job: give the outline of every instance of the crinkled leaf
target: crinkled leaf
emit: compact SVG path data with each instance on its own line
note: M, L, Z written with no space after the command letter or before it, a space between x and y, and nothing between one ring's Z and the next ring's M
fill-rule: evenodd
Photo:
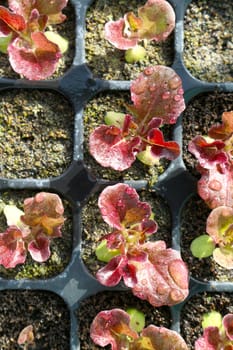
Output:
M124 311L120 309L111 309L113 310L100 311L94 319L91 325L90 332L91 339L98 345L103 347L111 344L112 350L120 350L124 348L128 348L129 343L129 339L134 339L138 338L138 334L130 328L130 318L128 314Z
M224 150L224 146L225 146L224 142L220 140L219 141L212 140L214 139L209 140L201 136L197 136L193 138L193 140L189 142L188 150L195 156L201 166L205 169L209 169L213 168L217 164L225 164L228 160L227 154Z
M175 159L179 156L180 152L180 148L177 142L173 141L168 141L167 143L164 139L162 131L158 129L153 129L149 132L148 137L148 141L151 146L151 151L152 155L156 158L165 158L170 160L174 160Z
M15 226L10 226L4 233L0 233L0 264L4 266L6 268L13 268L17 265L19 264L23 264L25 262L27 253L26 250L25 245L22 239L22 233L20 229L19 229Z
M105 24L105 38L113 45L119 49L124 50L130 49L137 45L138 41L145 39L158 41L165 40L175 27L175 14L173 8L167 1L161 0L148 0L146 4L138 9L138 17L131 12L125 14L124 17L116 21L110 21Z
M182 82L181 79L172 68L159 65L148 67L131 83L131 98L134 104L127 106L136 118L136 122L142 126L147 124L154 118L162 119L163 124L174 124L181 113L182 113L185 108L183 96Z
M188 349L187 345L182 337L176 332L172 330L170 330L164 327L159 327L152 325L147 326L142 332L142 337L145 338L149 338L152 345L151 349L158 350L156 349L163 350L171 349L174 350L188 350ZM140 349L143 350L143 348Z
M223 317L223 325L225 329L227 337L232 341L233 339L233 314L229 314L231 313L228 314Z
M222 246L232 246L233 242L233 208L231 207L224 206L220 206L212 210L208 217L206 226L206 230L209 235L213 238L216 244L220 244Z
M133 225L140 222L144 219L149 219L151 214L151 208L149 204L145 202L141 202L138 194L136 190L128 185L126 184L120 183L115 185L106 187L101 193L99 197L98 203L103 219L107 223L111 226L116 228L120 230L127 226Z
M65 220L63 216L64 208L62 202L60 198L57 194L51 193L41 192L35 195L37 196L31 198L27 198L24 202L24 214L21 218L22 221L29 226L36 232L41 231L46 235L50 237L61 237L61 228Z
M37 80L44 79L50 76L55 71L58 61L61 56L60 50L57 45L48 40L44 34L40 32L36 32L31 35L35 47L27 47L20 38L16 38L8 47L9 58L12 68L19 74L21 74L30 80Z
M26 27L26 23L24 19L20 14L14 13L13 13L6 8L2 6L0 6L0 21L3 21L12 31L19 32L23 31ZM0 27L1 29L1 25Z
M141 141L139 137L134 137L128 140L123 137L121 129L115 126L110 126L102 125L96 128L91 134L89 140L90 153L95 159L99 163L104 167L110 167L116 170L122 171L129 168L136 159L136 154L140 145Z
M233 207L233 198L231 194L233 191L233 170L232 172L233 166L231 165L225 168L223 172L221 168L216 166L202 173L201 179L198 182L198 193L201 197L211 209L215 208L219 206L226 206Z
M165 242L161 241L155 242L148 242L140 246L140 249L147 253L148 259L139 263L132 262L136 267L136 277L137 281L132 290L134 295L142 299L144 299L154 306L173 305L181 302L188 296L188 270L186 265L181 258L179 252L175 250L166 248Z
M141 39L154 40L158 42L166 39L173 30L175 26L175 13L170 3L164 0L148 0L145 5L139 8L138 12L139 18L143 21L139 29L139 38Z
M215 125L211 127L208 134L209 134L209 136L215 139L225 140L227 138L233 133L233 111L229 111L231 112L224 112L222 115L222 124Z
M50 246L50 241L47 236L46 236L42 233L39 232L34 238L34 239L29 242L28 246L28 250L33 259L34 260L38 262L43 262L48 260L50 256L50 249L49 244Z

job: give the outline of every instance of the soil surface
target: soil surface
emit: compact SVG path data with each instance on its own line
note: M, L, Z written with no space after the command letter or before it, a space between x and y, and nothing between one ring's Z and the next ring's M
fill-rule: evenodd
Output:
M31 324L33 327L35 342L35 347L29 347L28 350L69 350L70 336L69 332L70 328L70 319L69 312L63 300L53 293L40 291L23 291L7 290L0 292L0 302L1 306L0 323L0 346L1 350L18 350L23 348L16 344L19 334L23 328Z
M201 80L209 82L232 82L233 80L232 56L233 50L233 33L232 26L233 8L231 0L218 1L206 0L201 0L197 1L192 1L187 9L184 20L184 63L193 76Z
M64 214L66 221L61 229L62 237L52 239L50 244L51 254L50 258L46 262L42 263L35 262L28 252L27 258L24 264L17 265L15 268L7 269L0 265L0 277L8 279L20 279L24 278L33 279L44 279L55 276L62 272L69 263L72 251L73 234L72 221L72 210L70 204L62 198L62 201L65 209ZM32 197L37 193L29 190L13 191L10 190L0 193L0 209L3 204L15 204L19 209L23 210L23 202L25 198ZM1 211L0 220L0 232L5 232L7 225L4 214Z
M61 95L52 91L40 90L13 89L0 92L0 176L8 178L45 178L58 176L62 174L70 164L72 160L73 148L74 112L69 102Z
M100 311L113 309L114 308L119 308L125 310L130 307L136 308L144 313L146 317L146 326L153 324L157 326L163 326L169 329L171 322L171 318L169 308L165 306L158 308L154 308L148 303L137 298L133 296L131 292L126 291L122 292L116 291L118 292L102 292L88 298L81 302L79 309L77 311L77 315L79 326L80 349L83 350L111 349L111 346L101 347L98 346L93 343L90 337L90 331L89 333L90 326L94 318Z
M67 51L63 55L59 62L56 70L52 76L48 78L49 80L61 77L71 66L73 61L75 50L75 12L74 8L69 0L67 7L62 11L67 17L63 23L51 26L50 30L54 32L59 34L69 42L69 46ZM13 70L9 62L7 54L0 53L0 77L5 78L19 79L20 75ZM8 7L8 2L4 0L1 1L1 5Z
M99 268L106 264L97 260L95 253L95 249L104 235L111 232L111 227L104 222L97 204L98 200L98 196L96 195L91 197L86 205L83 209L81 214L82 224L82 258L86 266L91 273L95 274ZM158 231L147 238L151 240L164 240L169 248L171 245L171 218L169 208L167 204L161 196L160 196L154 191L143 190L138 192L141 201L146 202L150 204L154 215L154 219L158 225Z
M233 313L233 295L229 293L203 293L194 296L187 302L182 310L181 315L181 334L187 343L190 350L194 348L194 344L196 339L200 337L203 333L201 325L203 314L214 310L215 311L220 312L222 316L226 315L228 313Z
M130 92L109 92L99 94L90 101L87 104L84 109L84 114L83 118L84 122L84 162L92 174L94 176L99 179L106 179L111 181L138 180L147 180L150 185L153 185L157 180L159 175L163 173L170 163L170 162L165 159L161 159L157 165L149 167L138 160L135 161L130 168L123 171L118 171L100 166L90 154L89 151L89 136L94 129L104 123L104 118L107 112L112 111L116 112L127 113L126 104L131 104ZM171 140L172 138L172 127L169 125L164 125L162 129L166 141Z
M152 65L162 65L171 66L173 62L173 57L174 53L173 48L173 44L174 38L172 33L166 41L158 43L154 41L147 41L144 45L146 49L146 58L141 62L129 64L125 61L125 51L117 49L104 38L104 24L110 20L117 20L123 17L125 13L132 11L137 15L137 8L142 6L147 2L144 0L134 0L128 1L122 0L118 1L106 0L95 0L87 11L86 22L85 47L87 64L93 73L94 77L110 80L132 80L146 67Z

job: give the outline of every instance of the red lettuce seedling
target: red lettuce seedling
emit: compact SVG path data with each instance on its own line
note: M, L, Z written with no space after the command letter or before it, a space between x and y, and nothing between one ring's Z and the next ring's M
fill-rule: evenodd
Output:
M217 323L212 322L212 323L208 322L209 324L204 329L203 335L196 340L195 345L195 350L217 350L221 349L230 350L233 348L233 314L229 313L222 318L221 323L219 323L219 319L217 319ZM214 322L216 318L215 312L214 311L209 313L209 321L211 321L211 314L213 312Z
M146 242L147 237L157 231L157 223L151 219L151 208L148 203L140 201L136 190L125 184L120 184L106 187L99 196L98 204L104 221L112 227L113 231L102 238L106 241L106 248L114 251L113 256L109 255L109 262L97 272L96 276L100 283L107 286L114 286L118 284L122 278L126 286L132 289L133 294L142 299L148 300L153 306L170 305L177 304L185 299L188 293L188 271L186 266L180 257L179 252L172 249L167 249L164 241ZM104 261L106 261L106 254L104 254Z
M138 45L139 41L146 40L150 41L152 40L157 42L165 40L173 30L175 25L175 13L171 5L166 0L148 0L144 6L138 8L138 17L132 12L126 13L123 18L116 21L110 21L105 24L105 38L115 47L122 50L129 50L126 54L126 60L130 63L144 58L145 53L144 48ZM134 56L136 51L136 57Z
M66 17L61 11L67 4L68 0L39 0L35 1L29 0L8 0L9 5L9 9L0 5L0 51L8 53L11 66L16 72L31 80L35 80L44 79L52 75L55 70L62 53L58 45L59 37L57 34L54 41L47 38L51 38L50 32L45 32L49 25L62 23ZM65 41L62 37L60 41Z
M186 343L180 335L176 332L163 327L159 327L152 325L150 325L142 330L139 335L133 328L130 323L130 317L124 310L118 309L112 309L99 312L91 324L90 333L92 339L94 343L103 347L111 344L111 350L121 350L125 349L134 350L158 350L156 349L164 350L168 349L179 350L188 350Z
M197 167L201 174L201 178L198 182L198 192L200 196L212 210L207 220L206 230L212 239L209 246L213 244L218 247L212 249L213 253L213 257L216 262L227 269L233 269L233 232L232 228L233 222L233 164L232 160L233 148L233 111L229 112L224 112L222 116L222 123L212 126L208 133L208 137L196 136L189 144L189 151L194 154L198 161ZM197 245L200 243L199 239L203 239L203 235L195 240Z
M122 113L113 113L107 122L112 125L102 125L98 127L91 133L89 141L90 152L97 162L104 167L110 167L116 170L122 171L130 167L137 157L141 161L149 165L156 164L160 158L164 157L170 160L176 159L180 152L179 145L173 141L165 141L163 134L160 128L163 124L174 124L185 107L183 96L182 81L172 68L161 66L155 66L153 67L148 67L131 83L131 98L134 104L126 106L130 113L122 117Z
M18 337L17 342L19 346L23 348L23 350L28 350L34 348L35 344L34 339L33 326L31 325L27 325L29 326L24 327L21 331Z
M4 209L4 213L7 219L8 227L5 232L0 233L0 263L6 268L13 268L18 264L24 263L26 259L27 250L35 261L42 262L46 261L50 256L50 240L61 235L61 228L65 220L63 216L64 208L61 200L59 196L52 193L41 192L32 198L27 198L24 202L24 211L22 211L13 205L6 205Z

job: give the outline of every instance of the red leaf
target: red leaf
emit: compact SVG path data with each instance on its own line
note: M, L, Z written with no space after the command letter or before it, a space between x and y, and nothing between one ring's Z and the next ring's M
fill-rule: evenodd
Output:
M209 131L208 135L213 138L216 139L224 140L229 137L230 137L233 132L233 111L229 111L231 112L224 112L222 115L222 124L212 126Z
M178 144L174 141L165 142L162 131L158 129L153 129L149 132L148 136L148 140L150 145L152 146L151 149L152 154L159 158L165 157L166 159L173 160L179 156L180 152L180 148Z
M126 256L122 255L120 255L111 259L109 263L107 265L97 271L99 272L96 273L96 277L100 283L104 285L109 287L117 285L120 281L122 277L123 273L123 269L126 265L127 264L127 260Z
M225 329L227 337L232 341L233 341L233 314L228 314L223 317L223 325Z
M105 38L113 45L117 48L122 50L126 50L135 46L136 46L137 42L138 42L138 38L129 38L124 36L123 34L125 26L125 20L122 18L117 21L110 21L105 24Z
M90 330L90 334L92 339L97 345L103 346L111 345L112 350L119 350L124 348L128 348L129 343L129 339L138 339L138 334L130 328L130 316L124 311L120 309L113 309L99 312L92 322Z
M172 68L158 65L158 66L147 67L131 84L131 98L134 104L126 107L137 117L136 120L140 128L149 123L154 118L162 119L163 124L174 124L181 113L182 113L185 108L183 96L182 82L181 79Z
M35 47L27 47L20 38L16 38L8 47L9 58L12 68L19 74L23 75L30 80L34 80L45 79L51 75L55 71L58 61L61 56L60 50L57 45L49 41L43 33L38 32L32 34L32 39L33 37Z
M27 198L24 202L24 211L25 215L22 216L21 219L26 225L30 226L31 230L35 232L41 231L42 232L50 237L61 237L61 228L65 220L63 216L64 209L62 202L60 198L57 194L52 193L40 192L36 196L31 198Z
M23 31L26 27L26 24L24 19L21 15L10 12L8 9L2 6L0 6L0 20L1 20L13 31L19 32ZM1 29L1 25L0 27Z
M151 209L150 205L146 203L139 200L139 196L136 190L128 185L126 184L121 183L111 186L107 186L101 193L99 197L98 203L103 219L107 223L112 227L114 227L120 230L124 229L124 225L128 226L140 222L144 219L149 219L151 213Z
M25 245L23 241L22 232L15 226L10 226L4 233L0 233L0 264L1 264L6 268L14 268L16 265L25 263L26 257L26 250Z
M110 126L102 125L95 129L90 136L89 142L90 152L97 162L101 164L104 167L111 167L112 169L122 171L130 167L136 158L136 154L140 145L141 141L139 137L134 137L128 140L125 139L122 134L122 130L115 126Z
M49 249L50 240L44 234L39 232L34 238L28 245L28 250L34 260L38 262L43 262L48 260L50 256L50 247Z

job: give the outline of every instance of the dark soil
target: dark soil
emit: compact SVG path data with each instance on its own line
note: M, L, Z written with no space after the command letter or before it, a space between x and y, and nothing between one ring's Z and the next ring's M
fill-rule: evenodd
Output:
M201 80L209 82L233 82L232 54L233 52L233 33L232 26L233 8L231 0L220 1L204 0L197 1L192 1L187 9L184 20L184 63L193 76Z
M60 60L56 70L54 74L47 79L53 79L61 77L72 65L75 51L75 12L74 8L71 3L71 1L69 1L67 6L62 12L67 16L66 20L62 23L57 25L53 25L50 29L59 34L69 42L69 46L67 51L65 52ZM20 75L15 72L11 67L8 58L7 54L0 53L0 77L4 78L8 78L19 79ZM8 2L4 0L3 5L1 0L1 5L8 7Z
M97 203L98 199L97 195L91 197L86 205L83 209L81 214L82 222L82 258L86 266L91 273L95 274L100 267L105 265L96 259L95 250L103 236L111 231L110 226L104 222L100 213ZM165 240L167 246L171 247L171 218L168 205L161 196L160 196L154 191L143 190L139 192L140 200L150 204L154 215L154 219L158 225L158 231L149 237L150 240Z
M100 166L89 153L89 136L94 129L104 123L104 119L106 112L112 111L116 112L127 113L126 104L131 104L130 96L130 92L109 92L99 94L88 103L84 109L84 162L94 176L99 179L105 179L113 181L136 180L147 180L151 186L156 182L159 176L163 173L170 163L166 159L161 159L158 165L152 166L150 167L137 160L132 165L130 168L124 171L118 171ZM164 138L171 141L172 127L167 125L163 127Z
M102 292L88 298L81 302L79 309L77 311L77 315L79 326L80 349L83 350L111 349L110 345L103 348L95 345L90 338L90 326L94 318L100 311L113 309L114 308L119 308L125 310L130 307L133 307L141 311L145 314L146 318L146 326L153 324L157 326L163 326L169 328L171 323L171 319L170 312L168 307L153 308L150 304L135 297L129 291L122 292L116 291L118 292Z
M185 164L187 168L196 178L200 177L195 168L196 161L194 157L188 150L188 143L197 135L207 135L209 128L213 125L221 122L221 116L224 111L229 111L233 110L233 93L221 93L216 91L209 93L201 94L194 97L188 104L183 114L182 120L183 132L183 157Z
M144 61L132 64L126 63L124 56L126 51L117 49L104 38L104 24L110 20L117 20L123 17L125 13L132 11L137 15L137 8L142 6L147 2L144 0L134 0L128 1L122 0L118 1L106 0L96 0L91 5L87 12L86 23L85 48L86 52L86 58L87 64L93 73L94 77L110 80L132 80L146 67L152 65L162 65L171 66L173 62L173 57L174 53L173 48L173 44L174 38L172 33L165 42L157 43L154 41L147 41L146 45L146 57Z
M24 264L18 265L15 268L7 269L0 265L0 276L7 279L20 279L24 278L33 279L44 279L55 276L62 272L69 263L72 251L73 234L72 221L72 210L70 204L62 198L65 211L64 212L64 216L66 220L61 230L62 234L62 237L52 239L50 244L51 254L50 258L46 262L42 263L35 262L28 252L27 258ZM29 190L13 191L10 190L0 193L0 209L3 203L16 205L19 209L23 210L23 203L24 199L34 196L37 193ZM0 214L0 232L5 232L7 225L5 217L3 213Z
M194 296L187 302L182 310L181 315L181 334L187 343L189 349L194 349L194 344L196 339L203 334L201 325L202 319L203 314L214 310L215 311L220 312L222 316L228 313L233 313L233 297L232 293L202 293Z
M30 324L33 326L35 341L35 346L32 350L65 350L69 349L70 337L69 331L70 327L70 319L69 312L63 300L53 293L40 291L25 291L7 290L0 292L0 302L1 306L0 323L0 346L1 350L17 350L22 349L17 343L17 339L22 329Z
M73 148L74 112L69 102L61 95L52 91L40 90L23 90L14 89L0 92L0 154L1 158L0 165L0 176L8 178L45 178L58 176L62 174L70 164L72 160Z

